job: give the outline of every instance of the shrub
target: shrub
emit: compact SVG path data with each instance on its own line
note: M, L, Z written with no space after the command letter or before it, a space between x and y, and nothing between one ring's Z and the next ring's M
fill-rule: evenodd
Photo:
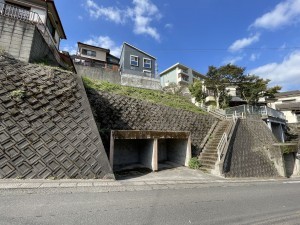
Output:
M199 169L201 167L201 163L198 159L197 157L194 157L190 159L189 164L189 168L194 169Z

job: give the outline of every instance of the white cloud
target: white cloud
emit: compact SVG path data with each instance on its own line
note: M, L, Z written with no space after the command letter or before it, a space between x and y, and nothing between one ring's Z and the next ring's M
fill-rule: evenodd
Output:
M91 17L97 19L101 17L103 17L107 20L108 20L112 21L116 23L124 23L127 16L126 13L126 11L123 11L115 7L106 7L100 6L97 4L92 0L87 0L86 3L86 7Z
M241 50L241 49L246 47L258 41L259 41L260 37L260 35L258 32L257 34L253 35L250 37L237 40L229 47L229 51L234 52Z
M245 57L241 56L238 56L234 57L229 57L224 60L223 60L222 64L234 64L239 61L240 61Z
M278 85L283 86L284 89L295 89L295 88L299 89L300 83L300 51L294 51L284 58L284 60L280 63L270 63L251 70L250 73L253 74L266 78L271 80L271 84L274 85Z
M256 61L260 56L260 54L256 53L258 54L252 53L250 56L250 61Z
M78 18L79 20L83 20L83 16L79 15Z
M162 17L156 5L151 2L151 0L132 0L133 6L125 9L121 9L117 7L106 7L99 5L92 0L87 0L85 5L91 17L96 19L101 18L114 22L118 24L125 24L129 20L133 22L133 32L136 34L145 34L150 36L159 42L160 38L160 35L157 29L151 24L154 20L158 20Z
M134 22L134 33L139 34L147 34L159 41L160 39L160 35L155 27L154 27L150 25L154 18L155 19L159 20L161 17L161 15L156 5L155 5L149 0L133 0L134 7L131 11L131 17Z
M84 43L91 45L92 45L108 49L110 49L110 53L115 56L118 57L120 56L122 46L117 46L113 40L108 36L97 36L99 37L94 37L88 40L84 41Z
M262 28L267 29L274 29L278 28L295 23L299 22L300 10L300 0L286 0L276 5L274 9L258 18L255 21L250 27Z

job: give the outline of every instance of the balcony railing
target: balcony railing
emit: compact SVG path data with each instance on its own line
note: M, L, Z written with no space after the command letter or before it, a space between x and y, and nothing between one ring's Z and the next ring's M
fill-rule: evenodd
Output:
M49 47L58 63L63 67L67 67L67 66L62 60L59 54L59 52L57 48L56 43L53 38L45 24L41 19L39 15L35 12L34 12L18 7L8 4L0 3L0 15L18 20L34 24L38 29L42 35L45 41Z
M21 8L13 6L9 4L0 3L0 15L1 15L19 20L29 22L35 23L39 22L39 16L37 13Z

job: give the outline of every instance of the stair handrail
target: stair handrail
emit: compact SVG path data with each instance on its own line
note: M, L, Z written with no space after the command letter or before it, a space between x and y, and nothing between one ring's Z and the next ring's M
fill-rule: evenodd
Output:
M218 121L215 121L211 127L207 134L203 140L200 145L200 149L202 150L206 144L208 142L209 138L213 132L218 123Z
M222 161L221 160L224 154L224 150L225 150L231 135L235 127L238 117L237 115L233 115L229 125L226 129L221 138L217 147L218 159L218 161Z

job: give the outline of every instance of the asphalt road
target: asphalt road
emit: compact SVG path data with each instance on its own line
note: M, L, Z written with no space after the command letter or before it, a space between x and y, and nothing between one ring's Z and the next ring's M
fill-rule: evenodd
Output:
M126 224L130 225L141 224L149 225L156 224L161 225L168 224L172 225L197 224L300 224L300 182L286 183L282 182L258 183L228 184L229 183L190 186L188 185L166 190L164 189L152 190L112 192L105 193L89 192L87 188L84 192L75 190L63 191L46 189L41 192L15 190L10 192L0 191L0 224L10 225L19 224L68 224L72 225L79 224L87 225L92 224Z

